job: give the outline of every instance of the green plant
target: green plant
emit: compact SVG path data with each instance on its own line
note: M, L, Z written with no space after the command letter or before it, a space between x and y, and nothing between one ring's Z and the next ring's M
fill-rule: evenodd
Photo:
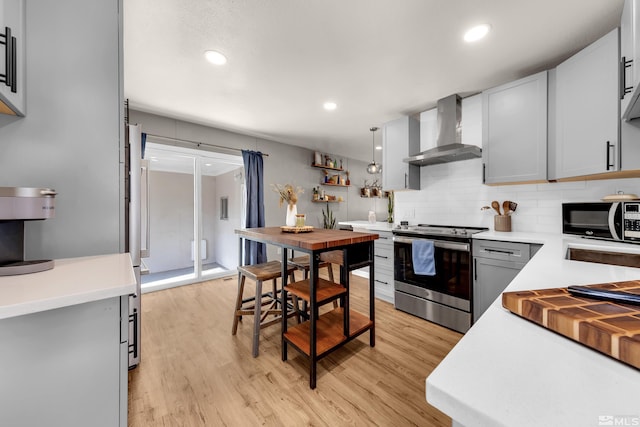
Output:
M326 205L326 214L324 209L322 210L323 218L323 228L328 229L334 229L335 227L336 219L333 215L333 213L330 209L329 204L328 202Z

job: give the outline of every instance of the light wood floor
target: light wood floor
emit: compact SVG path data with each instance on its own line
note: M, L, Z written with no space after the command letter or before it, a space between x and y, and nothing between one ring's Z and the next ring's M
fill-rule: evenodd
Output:
M460 339L460 334L396 310L391 304L376 300L376 347L370 348L368 332L321 360L318 366L317 389L309 390L308 363L298 352L290 347L288 362L281 362L279 325L261 331L259 358L251 358L251 316L240 323L236 337L231 335L232 315L237 283L236 278L216 280L142 295L142 360L139 367L129 373L129 426L340 426L450 426L451 420L425 401L425 378ZM351 308L368 313L368 280L351 275ZM244 295L254 291L250 285Z

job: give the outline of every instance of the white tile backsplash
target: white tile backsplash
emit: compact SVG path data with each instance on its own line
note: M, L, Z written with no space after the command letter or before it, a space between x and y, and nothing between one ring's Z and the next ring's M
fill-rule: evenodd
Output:
M512 218L512 230L526 232L561 232L561 206L562 202L581 201L598 201L604 196L618 191L640 194L640 178L619 179L496 186L489 186L482 184L482 159L473 159L464 161L421 167L421 191L400 191L395 193L395 221L407 220L411 224L422 223L487 227L493 229L494 210L480 211L481 206L490 205L492 200L511 200L519 204Z

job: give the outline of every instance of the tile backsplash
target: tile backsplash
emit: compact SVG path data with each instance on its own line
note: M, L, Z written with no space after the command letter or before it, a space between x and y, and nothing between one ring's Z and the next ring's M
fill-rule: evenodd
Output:
M640 178L616 179L590 181L494 186L482 185L482 159L469 160L425 167L421 168L421 191L399 191L395 193L395 212L394 219L397 224L404 219L411 224L426 223L433 224L475 226L493 228L494 210L481 211L481 207L490 205L492 200L502 201L511 200L518 204L516 212L512 216L512 231L561 233L561 206L562 202L583 201L599 201L603 196L621 191L628 193L640 194Z

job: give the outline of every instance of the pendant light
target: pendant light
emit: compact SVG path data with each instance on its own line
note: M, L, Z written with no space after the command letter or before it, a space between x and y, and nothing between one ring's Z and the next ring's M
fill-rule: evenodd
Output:
M375 161L375 132L380 128L376 127L371 127L370 130L372 133L372 162L368 164L367 168L367 172L370 174L376 174L381 172L382 168L382 166Z

